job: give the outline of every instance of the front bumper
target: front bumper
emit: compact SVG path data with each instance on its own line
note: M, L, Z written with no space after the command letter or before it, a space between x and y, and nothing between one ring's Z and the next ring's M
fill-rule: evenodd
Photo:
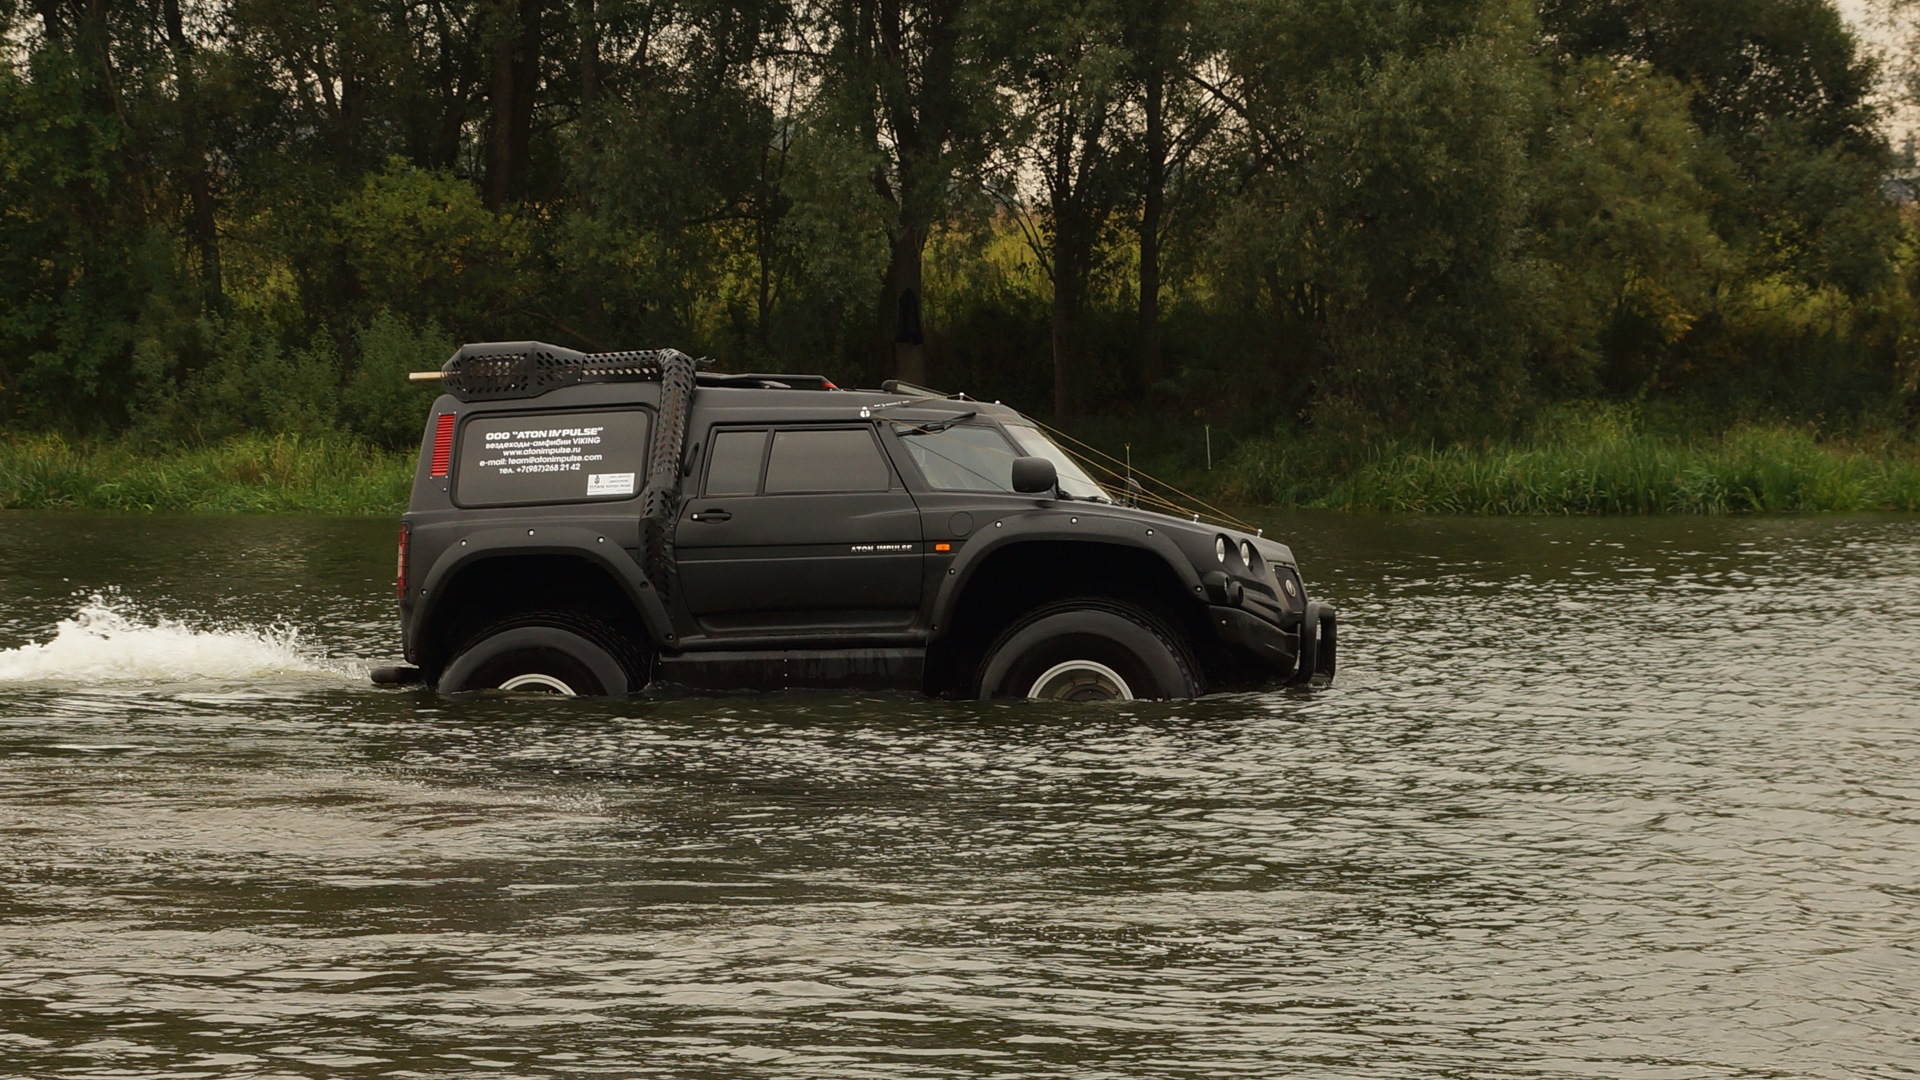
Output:
M1222 642L1249 654L1267 667L1287 673L1289 685L1325 686L1332 681L1337 667L1337 613L1331 604L1321 601L1309 601L1298 633L1287 631L1243 609L1216 605L1210 608L1211 620L1216 633Z

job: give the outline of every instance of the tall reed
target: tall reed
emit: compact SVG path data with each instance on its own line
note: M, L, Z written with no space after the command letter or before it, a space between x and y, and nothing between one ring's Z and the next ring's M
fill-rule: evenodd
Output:
M1418 448L1399 446L1375 448L1344 467L1331 462L1325 447L1274 440L1243 445L1228 464L1224 485L1232 496L1249 502L1404 512L1487 514L1625 514L1920 510L1920 447L1904 443L1822 444L1805 428L1745 425L1712 439L1686 440L1645 433L1626 423L1567 422L1547 425L1532 439L1513 445Z
M247 435L208 446L146 451L121 443L72 443L51 435L0 440L0 509L82 509L355 515L389 515L404 508L414 468L413 455L381 451L351 438Z

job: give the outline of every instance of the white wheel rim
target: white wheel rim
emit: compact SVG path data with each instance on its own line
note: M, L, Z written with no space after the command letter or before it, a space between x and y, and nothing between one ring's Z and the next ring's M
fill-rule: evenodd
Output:
M567 683L553 676L542 673L528 673L511 677L500 684L499 689L507 691L523 691L542 692L571 697L578 695Z
M1028 699L1075 701L1132 701L1134 697L1125 679L1110 667L1090 660L1072 660L1055 665L1039 676L1032 685L1027 695Z

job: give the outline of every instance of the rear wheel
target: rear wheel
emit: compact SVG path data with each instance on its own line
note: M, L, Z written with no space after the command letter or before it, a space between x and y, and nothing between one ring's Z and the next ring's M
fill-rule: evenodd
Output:
M1202 691L1197 665L1185 645L1161 618L1133 605L1098 599L1078 599L1047 605L1027 615L1004 632L988 650L977 680L978 697L1090 702L1195 697Z
M482 630L461 649L443 671L437 687L441 692L454 693L492 689L563 696L624 696L646 685L633 652L616 631L597 621L544 613L510 620Z

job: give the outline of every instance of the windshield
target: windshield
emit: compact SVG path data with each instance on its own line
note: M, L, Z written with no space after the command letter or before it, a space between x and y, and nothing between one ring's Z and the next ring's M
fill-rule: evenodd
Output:
M1019 453L998 430L988 426L962 423L948 428L896 428L920 470L933 488L940 490L1012 492L1012 462Z
M1018 456L1039 456L1055 464L1060 489L1070 497L1111 501L1110 497L1071 457L1033 426L1009 423L1003 430L986 424L966 423L970 415L955 418L948 426L896 426L896 431L930 485L939 490L1012 492L1012 462Z
M1047 458L1056 466L1059 487L1067 496L1112 502L1108 493L1085 472L1076 461L1037 428L1021 424L1007 424L1006 429L1025 455Z

